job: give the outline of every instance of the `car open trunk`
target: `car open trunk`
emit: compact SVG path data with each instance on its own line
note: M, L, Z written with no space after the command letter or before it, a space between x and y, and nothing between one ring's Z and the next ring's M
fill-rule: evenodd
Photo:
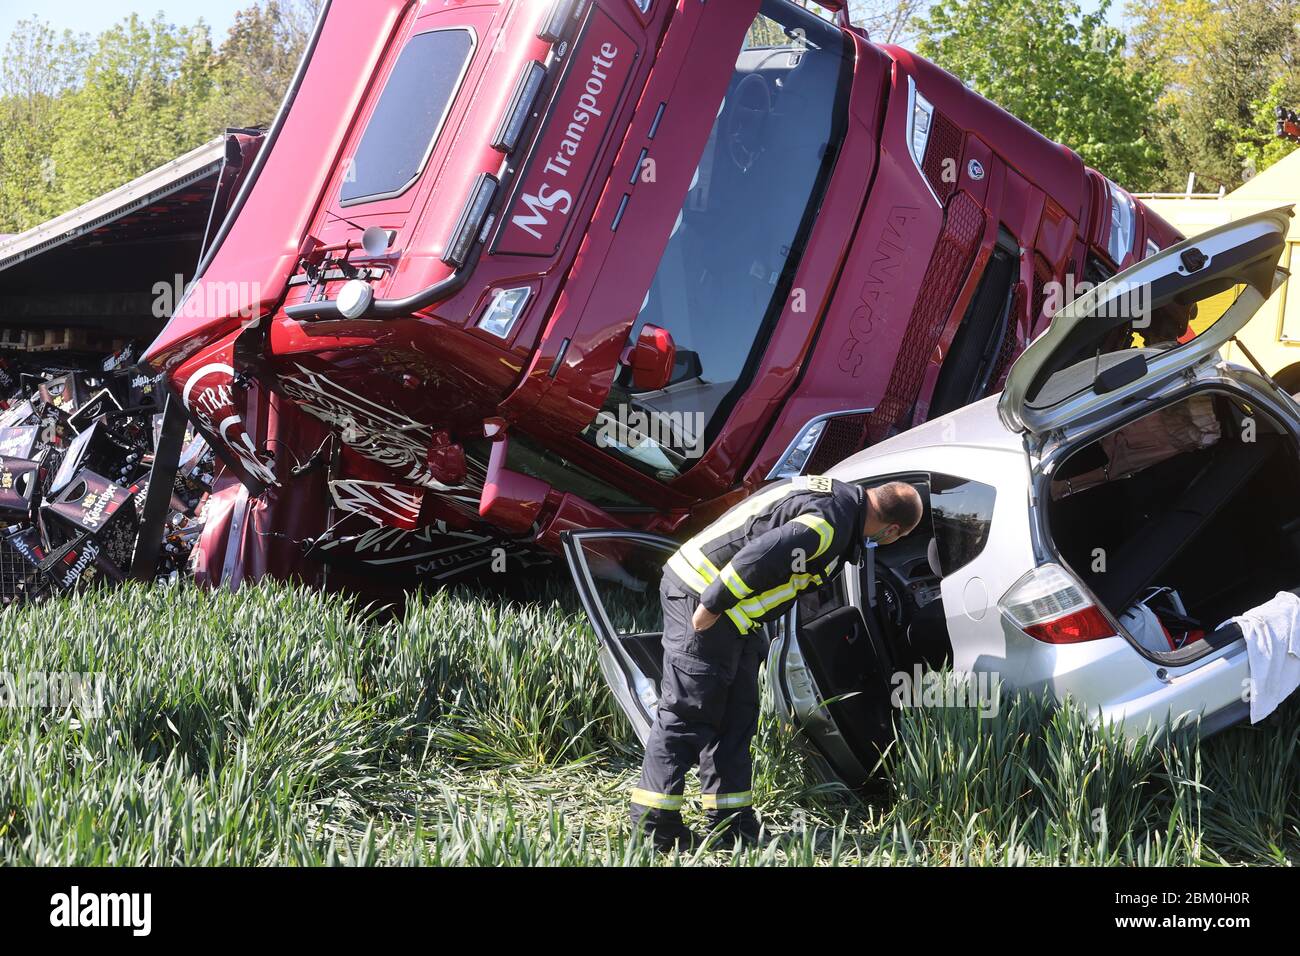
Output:
M1063 559L1117 620L1152 588L1176 588L1189 618L1195 619L1210 639L1193 640L1167 654L1145 651L1155 659L1185 662L1213 650L1213 631L1229 618L1271 598L1276 592L1300 587L1300 472L1295 435L1232 392L1203 389L1155 410L1071 452L1051 476L1051 500L1047 510L1050 537Z

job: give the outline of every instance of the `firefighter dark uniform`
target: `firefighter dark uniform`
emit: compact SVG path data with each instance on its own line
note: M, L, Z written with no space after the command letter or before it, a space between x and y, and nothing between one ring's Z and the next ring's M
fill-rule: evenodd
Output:
M656 719L648 738L640 781L632 796L632 824L649 828L659 843L666 844L686 833L680 817L686 772L698 761L703 804L711 824L753 824L750 743L756 730L759 710L758 668L767 646L759 633L762 622L780 617L803 590L826 585L844 562L858 561L866 515L862 488L820 476L803 476L771 485L737 505L680 547L667 563L660 589L664 617L662 682ZM696 633L691 619L699 603L721 616L710 628Z

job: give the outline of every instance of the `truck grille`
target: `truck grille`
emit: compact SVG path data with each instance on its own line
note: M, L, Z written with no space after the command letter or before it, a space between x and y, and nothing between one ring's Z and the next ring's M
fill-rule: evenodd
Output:
M954 123L936 110L932 117L932 124L922 170L941 203L945 205L956 189L963 149L963 133ZM949 177L944 176L945 162L949 171Z
M955 194L946 211L944 226L923 279L885 394L867 423L866 439L873 443L887 437L914 405L920 389L926 365L933 354L965 278L969 271L985 227L985 217L979 205L965 192Z
M866 413L834 417L828 421L821 437L805 469L806 474L823 474L825 470L842 461L863 448L863 436L867 418Z

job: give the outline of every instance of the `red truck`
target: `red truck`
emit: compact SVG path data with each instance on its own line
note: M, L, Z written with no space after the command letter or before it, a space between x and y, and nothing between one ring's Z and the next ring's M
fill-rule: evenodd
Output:
M1100 279L1181 237L1128 193L931 63L899 47L876 45L832 2L833 23L788 0L326 0L293 85L186 298L144 357L227 465L230 483L212 497L196 569L210 582L275 573L321 580L326 568L437 578L556 551L560 532L594 526L685 533L771 478L818 470L887 435L997 391L1009 364L1078 282Z

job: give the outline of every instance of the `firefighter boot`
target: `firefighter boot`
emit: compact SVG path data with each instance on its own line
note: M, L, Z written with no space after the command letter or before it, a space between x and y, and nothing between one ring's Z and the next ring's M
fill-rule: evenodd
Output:
M699 838L682 820L679 812L656 810L652 809L633 819L633 832L642 831L657 851L668 853L674 850L685 853L694 851L701 842Z
M737 840L747 846L755 846L759 844L760 824L751 806L737 809L710 811L706 813L710 837L718 848L731 848Z

